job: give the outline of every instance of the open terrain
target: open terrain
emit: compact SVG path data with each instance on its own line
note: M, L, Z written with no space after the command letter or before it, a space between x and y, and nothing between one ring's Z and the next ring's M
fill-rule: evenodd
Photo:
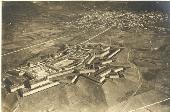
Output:
M6 112L10 112L15 105L15 104L19 104L16 111L19 112L70 112L126 112L168 98L170 95L170 64L170 46L169 21L167 9L162 9L158 6L164 3L157 4L156 2L150 3L152 7L146 5L146 3L133 3L131 4L127 2L91 2L38 2L4 2L3 5L2 54L2 78L7 76L3 74L8 70L24 64L29 60L38 61L39 57L42 56L57 52L57 48L63 44L75 45L84 42L90 38L89 43L100 43L108 45L116 45L123 46L124 48L117 57L115 64L126 65L132 67L126 71L126 79L114 80L107 80L102 86L82 77L78 80L77 84L59 85L27 97L17 99L17 96L8 94L2 88L2 109ZM169 112L170 108L170 101L163 102L137 111L135 112ZM135 5L140 6L139 9L134 8Z

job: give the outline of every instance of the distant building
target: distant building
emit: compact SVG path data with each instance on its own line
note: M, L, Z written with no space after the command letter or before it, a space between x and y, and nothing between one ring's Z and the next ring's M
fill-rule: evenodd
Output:
M48 78L48 79L59 76L65 75L71 73L75 72L74 71L74 69L70 69L72 70L63 71L58 73L56 73L52 75L47 76Z
M50 68L48 69L49 73L50 71L53 72L51 70L59 71L59 69L58 69L53 66L46 64L46 67Z
M32 76L37 78L38 79L44 78L45 77L49 75L48 71L47 73L45 67L40 66L36 66L32 68L29 68L26 73L29 74L33 75Z
M46 84L50 83L52 81L47 80L49 79L44 78L40 80L34 79L36 80L31 80L30 79L29 84L32 90L33 89L39 87Z
M100 77L104 77L110 73L111 73L111 69L107 69L105 70L100 73L99 74Z
M109 47L103 48L102 51L107 51L111 49L110 45Z
M20 89L24 88L24 84L20 84L22 85L14 85L10 86L10 92L14 92Z
M75 75L71 82L71 83L75 83L78 77L79 76Z
M124 70L124 68L122 67L120 68L118 68L113 71L116 73L117 73Z
M88 75L88 76L84 74L79 75L81 76L91 80L92 81L98 83L100 83L100 79L102 78L91 75Z
M104 68L104 66L98 66L98 68L99 70Z
M100 83L104 83L102 82L107 78L103 77L100 79Z
M7 71L7 73L12 75L15 76L20 76L24 75L25 71L14 69L16 70Z
M90 52L89 54L86 55L83 60L83 64L84 62L86 65L89 60L91 56Z
M23 92L22 97L25 97L33 94L41 91L52 87L57 85L61 83L57 82L52 82L50 83L45 85L34 89L28 90L30 89L23 89L22 94Z
M64 59L56 62L54 62L54 67L57 68L68 66L70 64L74 63L75 60Z
M106 60L101 62L102 64L103 65L111 63L113 61L110 59L108 60Z
M94 60L96 56L94 55L88 60L87 64L91 64L93 60Z
M115 79L119 78L119 75L110 75L109 78Z
M102 53L97 55L97 57L102 58L110 53L110 51L108 50Z
M65 67L64 70L70 70L76 67L77 66L68 66L70 67Z
M97 71L94 69L83 69L85 70L80 70L79 73L82 74L93 73Z
M120 52L120 49L119 49L115 51L108 56L108 58L111 58L119 52Z

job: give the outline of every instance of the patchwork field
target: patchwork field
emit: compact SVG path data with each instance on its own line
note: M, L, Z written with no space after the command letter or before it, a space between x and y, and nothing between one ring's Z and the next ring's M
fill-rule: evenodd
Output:
M126 65L131 67L125 72L126 76L126 79L112 80L107 80L103 85L99 85L83 77L80 78L76 84L72 84L64 85L62 84L24 98L19 98L14 94L7 94L6 90L2 87L2 108L4 112L8 112L12 111L16 104L19 104L15 111L18 112L94 112L132 112L131 110L168 98L170 95L170 83L169 79L170 75L170 41L168 12L166 10L156 9L159 4L151 3L151 9L147 9L145 3L141 2L141 3L132 2L131 4L127 2L47 2L3 2L3 9L2 48L2 79L7 76L4 75L6 71L24 64L28 61L38 61L39 57L58 52L58 46L62 46L62 44L76 45L88 40L88 43L100 43L113 46L118 45L124 48L116 58L115 65ZM136 110L136 112L169 112L170 108L170 100L140 110ZM135 4L140 5L139 9L134 8Z

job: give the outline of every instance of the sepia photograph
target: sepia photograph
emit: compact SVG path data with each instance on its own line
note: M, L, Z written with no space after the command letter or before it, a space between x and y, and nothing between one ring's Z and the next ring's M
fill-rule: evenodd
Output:
M1 1L2 12L1 45L1 111L4 112L170 112L170 1Z

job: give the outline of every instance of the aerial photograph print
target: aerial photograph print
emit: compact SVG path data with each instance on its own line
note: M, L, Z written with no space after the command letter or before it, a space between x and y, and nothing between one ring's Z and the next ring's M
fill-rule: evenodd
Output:
M1 111L4 112L170 112L170 1L1 1L2 12L1 43Z

